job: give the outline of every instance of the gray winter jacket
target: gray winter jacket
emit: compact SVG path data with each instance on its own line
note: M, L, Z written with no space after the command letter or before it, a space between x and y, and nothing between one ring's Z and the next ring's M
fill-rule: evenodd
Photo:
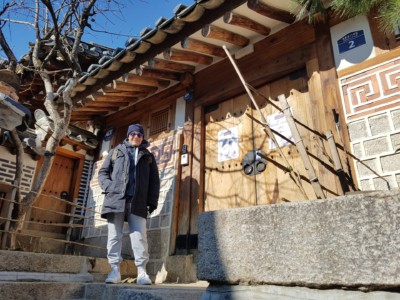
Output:
M125 193L129 178L129 173L130 161L127 148L123 142L112 150L108 155L98 173L98 178L100 186L105 193L105 197L101 213L101 218L107 218L107 213L124 212L126 199L125 198ZM147 207L150 206L157 209L160 186L160 180L157 165L154 156L146 149L149 143L144 139L140 146L137 160L135 176L135 190L131 207L131 213L144 218L147 218ZM114 151L118 151L116 155L112 155Z

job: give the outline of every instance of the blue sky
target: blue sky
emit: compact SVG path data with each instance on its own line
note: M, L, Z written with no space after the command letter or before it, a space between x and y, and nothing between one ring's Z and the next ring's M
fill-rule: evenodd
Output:
M155 23L160 17L171 18L174 14L174 8L180 4L183 4L188 6L193 4L196 0L120 0L124 7L121 12L109 13L106 19L100 16L96 18L96 28L102 31L106 31L113 34L91 32L87 30L83 40L86 42L92 42L107 46L114 48L119 47L125 47L125 41L130 37L138 37L142 29L146 27L155 28ZM32 28L26 25L14 24L3 28L4 33L16 55L17 58L21 58L28 50L28 41L34 41L34 32ZM0 56L5 57L1 50Z

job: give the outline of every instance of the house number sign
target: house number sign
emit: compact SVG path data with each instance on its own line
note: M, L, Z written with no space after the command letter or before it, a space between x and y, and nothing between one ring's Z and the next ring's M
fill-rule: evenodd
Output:
M338 40L337 39L337 43L339 50L340 54L361 46L366 44L366 40L364 32L364 30L357 30L359 31L354 31L347 34Z

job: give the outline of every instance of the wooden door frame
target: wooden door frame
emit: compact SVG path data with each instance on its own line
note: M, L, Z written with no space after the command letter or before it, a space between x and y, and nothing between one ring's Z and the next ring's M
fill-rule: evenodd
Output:
M56 155L60 154L59 155L74 159L74 161L75 161L79 162L74 166L73 179L73 180L71 184L72 188L72 197L71 202L75 204L78 196L81 179L82 174L84 165L85 155L83 154L74 152L67 149L62 148L58 148L56 151Z
M74 167L73 175L73 179L71 183L71 203L76 204L77 198L78 196L81 179L84 166L85 154L77 153L71 150L59 147L55 150L55 155L58 155L73 159L73 160L78 162ZM43 162L43 157L38 161L34 178L35 180L38 173L38 171ZM30 211L29 209L27 216L28 220L30 217ZM51 168L54 166L52 164ZM24 226L25 230L27 228Z

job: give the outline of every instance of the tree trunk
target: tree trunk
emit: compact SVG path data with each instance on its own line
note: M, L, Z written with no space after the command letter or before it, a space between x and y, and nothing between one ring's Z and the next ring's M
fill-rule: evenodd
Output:
M50 111L50 114L54 123L54 131L47 142L43 162L34 180L31 190L23 199L18 207L14 221L10 229L12 236L12 243L10 243L10 248L15 249L17 232L21 231L23 227L26 214L34 202L41 193L51 169L55 153L60 141L68 128L72 111L72 103L70 95L71 91L75 86L78 81L74 78L69 80L63 93L62 92L64 106L63 117L60 117L53 101L54 95L53 93L49 93L45 101L46 108Z

